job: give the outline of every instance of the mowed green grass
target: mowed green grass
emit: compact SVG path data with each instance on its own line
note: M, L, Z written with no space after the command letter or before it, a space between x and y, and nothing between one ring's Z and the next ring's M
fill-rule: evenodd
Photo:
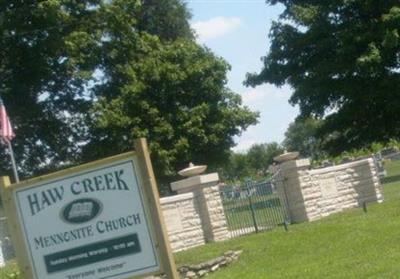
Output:
M336 214L315 222L292 225L286 233L281 227L268 232L243 237L220 243L211 244L176 254L176 258L178 265L197 263L220 255L224 252L231 249L240 249L244 251L239 260L228 267L210 275L208 278L332 278L400 278L400 180L390 179L400 175L400 161L386 164L389 183L384 184L385 201L381 204L369 204L367 214L360 208Z

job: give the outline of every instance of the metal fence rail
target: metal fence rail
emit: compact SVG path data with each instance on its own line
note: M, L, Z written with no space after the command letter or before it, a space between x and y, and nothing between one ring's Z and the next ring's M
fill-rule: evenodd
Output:
M279 225L286 225L287 223L285 204L284 200L278 195L277 187L280 187L279 183L284 183L276 177L266 181L256 182L249 181L240 186L226 186L222 189L221 194L226 218L227 218L228 227L232 237L234 237L250 233L262 231L271 229Z

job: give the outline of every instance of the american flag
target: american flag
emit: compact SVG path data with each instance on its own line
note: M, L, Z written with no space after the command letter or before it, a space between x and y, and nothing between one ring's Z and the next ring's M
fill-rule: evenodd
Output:
M15 136L5 108L4 104L2 99L0 97L0 138L4 141L8 142L12 140Z

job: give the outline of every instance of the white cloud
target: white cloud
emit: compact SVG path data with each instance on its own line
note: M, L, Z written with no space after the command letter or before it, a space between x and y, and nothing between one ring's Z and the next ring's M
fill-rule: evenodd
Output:
M287 102L288 98L290 97L291 91L289 87L285 86L281 88L278 88L272 85L265 85L259 86L255 88L251 88L245 91L241 94L244 105L248 106L252 109L259 109L265 107L267 104L272 102L277 103Z
M257 141L253 139L241 139L243 140L239 140L238 144L234 147L232 149L234 152L239 153L243 153L247 152L248 149L253 145L257 143Z
M257 138L257 132L258 126L261 124L258 124L254 126L250 126L242 136L238 137L234 140L238 143L237 144L234 148L233 146L233 151L240 153L245 152L254 144L258 143Z
M266 84L255 88L246 88L241 95L243 100L244 105L248 106L249 108L260 112L259 124L250 127L240 136L235 138L237 145L232 150L236 152L241 152L245 151L255 143L276 142L280 143L284 138L284 134L290 122L292 122L299 113L297 106L293 107L289 105L288 100L292 93L292 89L288 86L284 86L281 88Z
M195 31L198 36L198 42L205 42L209 40L224 36L225 35L232 32L236 29L242 25L242 20L237 17L217 17L204 21L197 21L192 23L192 27Z

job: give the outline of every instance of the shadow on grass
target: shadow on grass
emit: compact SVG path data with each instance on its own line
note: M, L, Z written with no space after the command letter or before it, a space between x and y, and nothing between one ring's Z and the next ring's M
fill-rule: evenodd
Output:
M396 175L394 176L386 177L381 179L381 183L384 184L391 183L395 182L400 181L400 175Z

